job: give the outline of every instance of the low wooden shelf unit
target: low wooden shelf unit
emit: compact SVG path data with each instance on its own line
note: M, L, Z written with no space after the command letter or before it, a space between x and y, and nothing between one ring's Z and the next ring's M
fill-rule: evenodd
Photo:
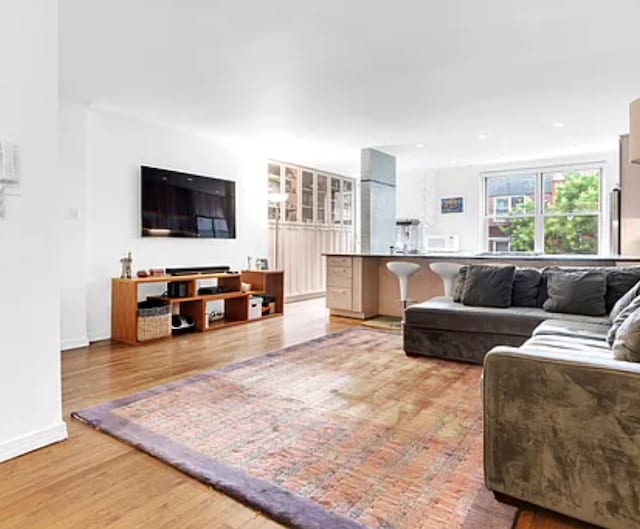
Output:
M195 323L195 332L206 332L256 321L266 318L282 315L284 311L284 273L280 271L261 271L247 270L240 273L218 273L175 276L157 276L127 279L113 278L111 286L111 314L112 340L129 344L145 343L138 340L138 288L140 284L185 282L187 286L186 297L150 296L146 299L158 300L172 308L172 312L191 317ZM275 312L261 318L249 319L249 296L261 294L275 298ZM211 301L225 301L225 318L208 323L207 304ZM224 287L227 291L223 293L198 295L198 281L216 279L219 287ZM250 291L242 292L241 283L251 283Z

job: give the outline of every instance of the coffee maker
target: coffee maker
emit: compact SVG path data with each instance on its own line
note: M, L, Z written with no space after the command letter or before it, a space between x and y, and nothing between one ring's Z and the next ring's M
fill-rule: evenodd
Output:
M396 219L396 234L395 253L405 255L418 254L420 250L420 243L421 239L420 232L420 220L416 219L403 218L403 219Z

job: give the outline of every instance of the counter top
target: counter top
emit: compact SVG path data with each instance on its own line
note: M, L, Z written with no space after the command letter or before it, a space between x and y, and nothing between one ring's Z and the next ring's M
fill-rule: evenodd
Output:
M433 260L463 260L467 261L471 260L484 261L539 261L562 262L601 262L605 263L616 262L636 262L640 263L640 256L607 256L585 255L539 255L525 254L521 255L509 254L479 254L457 253L437 253L403 254L363 253L324 253L323 256L346 257L383 258L404 259L421 258Z

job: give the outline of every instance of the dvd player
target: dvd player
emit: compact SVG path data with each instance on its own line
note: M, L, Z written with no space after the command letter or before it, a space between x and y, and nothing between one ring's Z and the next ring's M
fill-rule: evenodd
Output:
M228 273L230 270L230 266L209 266L205 267L176 268L168 268L165 270L167 275L175 276L190 275L204 274L215 273Z

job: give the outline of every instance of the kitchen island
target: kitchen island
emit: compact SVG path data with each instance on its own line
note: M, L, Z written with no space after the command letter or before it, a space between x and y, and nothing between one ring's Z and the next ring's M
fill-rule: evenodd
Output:
M332 315L362 319L368 319L379 315L392 316L402 316L402 306L399 300L398 279L385 267L388 261L411 261L421 265L420 270L409 279L408 294L409 298L416 301L421 301L444 294L442 279L430 269L429 265L433 262L450 262L464 264L495 264L506 263L521 267L542 268L552 266L572 266L576 267L609 266L628 264L640 264L640 257L632 257L622 256L608 257L583 255L557 256L502 254L478 254L442 253L398 255L355 253L326 254L327 305Z

